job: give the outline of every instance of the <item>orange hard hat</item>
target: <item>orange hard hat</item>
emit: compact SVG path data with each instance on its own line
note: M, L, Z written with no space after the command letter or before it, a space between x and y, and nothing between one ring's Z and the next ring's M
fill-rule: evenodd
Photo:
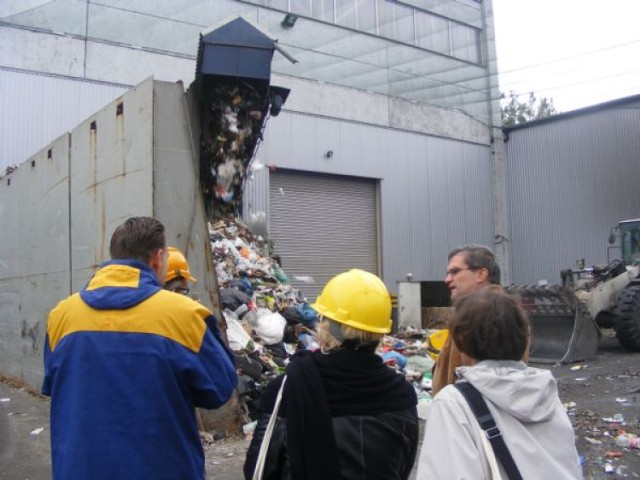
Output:
M174 247L168 247L167 274L166 272L165 283L179 277L185 278L193 282L198 281L190 273L189 265L184 254L178 249Z

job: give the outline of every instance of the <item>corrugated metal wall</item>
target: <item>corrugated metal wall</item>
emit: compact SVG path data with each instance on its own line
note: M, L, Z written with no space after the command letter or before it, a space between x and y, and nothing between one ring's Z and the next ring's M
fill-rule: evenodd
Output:
M491 195L491 172L490 151L488 147L367 125L314 116L284 112L279 117L270 119L266 129L265 142L258 152L259 160L273 168L282 168L376 179L380 179L380 211L382 274L389 289L397 292L397 282L404 279L407 273L412 273L417 280L441 280L445 274L447 253L454 247L468 243L479 243L492 246L494 235ZM265 205L268 194L268 180L254 183L255 192L250 195L255 204ZM327 222L332 212L327 209Z
M559 270L575 266L575 259L585 258L587 265L606 264L609 229L621 219L640 217L640 102L636 101L579 115L571 116L509 132L509 139L506 145L508 164L508 200L510 207L512 262L512 278L515 283L530 284L546 279L551 283L560 283ZM615 259L618 251L612 251Z
M7 166L21 163L62 134L74 128L82 121L128 90L123 86L22 72L0 67L0 131L7 136L0 144L0 172ZM32 113L39 112L38 116Z

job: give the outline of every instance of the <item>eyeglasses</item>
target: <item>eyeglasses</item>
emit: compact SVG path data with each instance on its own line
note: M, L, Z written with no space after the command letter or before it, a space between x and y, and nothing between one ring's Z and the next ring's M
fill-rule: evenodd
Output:
M481 268L467 267L462 268L456 267L455 267L446 271L445 277L450 276L455 276L459 273L464 270L469 270L473 271L478 270Z

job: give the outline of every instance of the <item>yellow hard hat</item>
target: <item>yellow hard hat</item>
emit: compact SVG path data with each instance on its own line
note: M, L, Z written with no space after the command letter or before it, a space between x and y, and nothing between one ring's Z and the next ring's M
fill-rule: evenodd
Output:
M168 247L167 273L165 278L165 282L168 282L178 277L182 277L194 282L198 281L190 273L189 266L185 256L180 250L174 247Z
M375 275L359 269L353 269L333 277L325 286L320 295L312 306L318 313L332 320L357 329L377 333L389 333L391 329L391 302L389 294L383 282Z
M440 354L440 352L446 341L449 335L449 329L441 329L431 333L428 337L428 342L427 353L433 360L437 360Z

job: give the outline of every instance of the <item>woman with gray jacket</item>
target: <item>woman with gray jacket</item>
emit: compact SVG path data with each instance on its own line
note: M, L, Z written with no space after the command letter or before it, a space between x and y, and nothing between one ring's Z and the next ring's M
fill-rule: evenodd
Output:
M549 371L528 366L521 360L527 347L530 330L528 319L519 304L512 298L503 293L484 289L461 300L449 325L450 334L458 349L471 360L471 366L457 368L457 383L468 382L480 392L523 479L582 479L582 475L572 426L558 395L557 383ZM484 446L479 424L466 399L455 385L449 385L436 395L427 420L418 468L418 479L492 479L489 459ZM509 478L498 458L500 477L505 479Z

